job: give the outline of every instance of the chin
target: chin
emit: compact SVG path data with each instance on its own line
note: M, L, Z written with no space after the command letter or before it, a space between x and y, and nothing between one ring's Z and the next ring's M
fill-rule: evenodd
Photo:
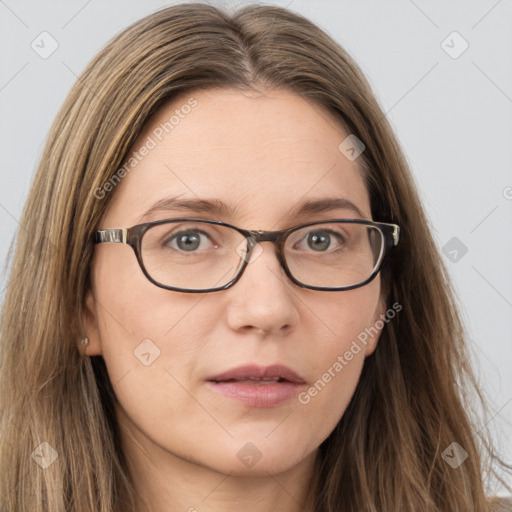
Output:
M313 459L316 452L314 448L309 451L306 446L299 445L290 437L284 438L280 436L271 441L263 437L257 438L253 436L252 440L237 441L233 440L222 450L222 454L214 454L211 460L216 467L211 468L222 473L237 476L265 477L282 473L287 471L309 458Z

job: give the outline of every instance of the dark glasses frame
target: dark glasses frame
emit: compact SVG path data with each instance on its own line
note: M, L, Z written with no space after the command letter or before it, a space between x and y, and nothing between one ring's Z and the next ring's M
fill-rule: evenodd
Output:
M246 230L221 221L186 217L160 220L136 225L129 228L98 229L94 235L94 244L109 243L120 243L130 245L134 251L141 270L149 281L160 288L187 293L206 293L229 289L240 279L250 260L252 251L256 244L268 241L274 243L277 248L277 257L286 274L292 282L303 288L322 291L345 291L364 286L373 280L386 264L393 250L398 244L400 236L400 227L396 224L358 219L334 219L311 222L290 228L276 231ZM154 226L179 222L197 222L224 226L232 229L243 235L247 241L247 253L244 257L240 257L241 263L234 278L225 285L220 287L204 289L186 289L165 285L153 279L146 270L142 259L141 242L145 233ZM358 224L376 228L381 232L384 242L379 261L371 275L361 283L344 287L323 287L308 285L301 282L294 277L288 267L284 255L284 245L287 238L290 234L305 227L326 223L343 223Z

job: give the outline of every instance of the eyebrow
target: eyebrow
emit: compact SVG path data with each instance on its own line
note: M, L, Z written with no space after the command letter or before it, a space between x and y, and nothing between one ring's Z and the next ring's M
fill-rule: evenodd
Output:
M139 217L137 222L144 222L157 213L174 210L189 213L204 213L218 217L233 217L237 212L238 207L232 207L217 199L201 199L197 198L181 199L178 197L168 197L157 202ZM325 198L317 200L308 200L300 203L289 211L287 217L301 217L314 214L323 213L339 209L349 210L357 215L362 219L366 219L366 215L351 201L345 198L337 197L333 198Z

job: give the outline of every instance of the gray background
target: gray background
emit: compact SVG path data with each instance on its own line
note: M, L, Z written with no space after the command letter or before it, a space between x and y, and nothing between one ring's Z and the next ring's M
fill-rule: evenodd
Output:
M482 420L481 426L488 424L499 438L502 452L510 462L512 458L512 170L512 0L453 1L401 0L386 1L285 0L266 2L288 7L317 23L350 52L365 72L404 149L416 179L437 242L451 271L469 333L478 375L494 409L493 416ZM8 246L15 232L50 124L79 73L102 46L122 28L160 7L179 2L118 0L112 1L86 0L58 1L0 0L0 242L0 265L5 263ZM49 58L42 58L30 44L49 50L52 40L40 34L46 30L59 46ZM233 7L251 2L208 2ZM0 278L0 302L6 279L3 273Z

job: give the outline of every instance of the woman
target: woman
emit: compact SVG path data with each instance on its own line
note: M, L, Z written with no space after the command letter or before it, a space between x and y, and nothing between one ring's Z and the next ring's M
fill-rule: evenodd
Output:
M2 362L1 508L11 511L234 511L471 511L490 510L483 479L485 455L496 458L488 441L476 428L461 385L477 389L465 355L465 337L446 272L428 228L418 194L398 144L363 75L344 50L308 20L278 7L251 6L231 16L205 4L183 4L166 8L135 23L112 40L82 73L55 120L24 212L2 318Z

